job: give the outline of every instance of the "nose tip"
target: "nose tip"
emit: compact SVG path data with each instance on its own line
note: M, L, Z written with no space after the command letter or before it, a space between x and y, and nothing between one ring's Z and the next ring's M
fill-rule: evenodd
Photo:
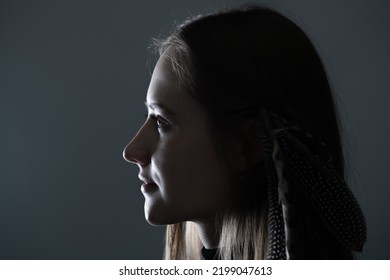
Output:
M128 162L139 165L146 165L150 162L152 147L152 142L149 131L145 123L140 129L134 137L125 147L122 154L124 159Z
M150 156L148 152L146 150L139 147L135 147L133 143L134 142L130 142L124 149L122 153L123 158L128 162L133 164L142 165L147 165L150 160Z
M129 155L128 149L129 143L128 146L127 144L123 150L122 155L124 159L125 160L130 163L137 163L137 161Z
M127 160L126 151L127 145L126 145L122 152L122 156L124 159L125 160L129 162L128 158Z

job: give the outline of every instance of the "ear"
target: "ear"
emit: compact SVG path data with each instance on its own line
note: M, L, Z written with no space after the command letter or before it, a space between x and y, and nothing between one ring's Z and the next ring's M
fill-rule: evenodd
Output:
M235 150L236 150L236 164L239 171L246 171L258 163L263 160L264 156L263 143L260 138L263 130L261 123L255 120L248 120L244 125L241 131L241 135L237 139Z

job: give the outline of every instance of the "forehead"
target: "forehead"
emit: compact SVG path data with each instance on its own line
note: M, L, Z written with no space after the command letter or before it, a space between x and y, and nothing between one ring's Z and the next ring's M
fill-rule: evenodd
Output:
M180 86L179 79L174 71L172 67L172 63L169 57L169 50L167 50L160 58L157 63L153 72L146 99L146 103L149 108L154 107L149 105L156 103L158 104L174 113L176 119L181 119L177 122L189 124L187 123L204 122L207 118L207 114L203 108L193 97L186 87ZM154 110L158 112L158 109Z
M164 52L161 56L157 62L152 75L148 92L148 96L154 94L156 90L159 91L163 91L166 88L172 90L179 90L178 84L177 77L173 70L171 61L169 57L169 53ZM162 92L157 95L165 94Z
M162 54L155 67L153 72L147 94L146 101L147 104L157 103L160 104L165 105L168 107L173 107L178 108L192 106L197 106L190 93L182 87L181 88L177 74L173 71L172 63L170 57L171 53L170 53L169 49Z

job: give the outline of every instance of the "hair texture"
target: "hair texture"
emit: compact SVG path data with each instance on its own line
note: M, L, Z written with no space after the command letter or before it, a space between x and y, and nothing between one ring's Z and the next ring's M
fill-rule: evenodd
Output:
M259 110L263 108L276 113L290 122L303 125L325 142L331 149L335 167L340 175L344 177L344 161L340 130L340 121L327 75L318 53L305 33L293 22L279 13L269 8L254 5L193 18L178 26L167 38L154 41L160 56L169 48L168 57L179 82L208 112L218 148L222 155L227 154L222 143L242 134L241 130L246 122L256 120ZM237 199L227 212L222 214L216 221L220 234L218 255L220 259L264 259L267 255L268 207L266 191L265 169L263 161L244 174L244 181L240 181L241 186L235 189ZM323 226L311 205L296 192L297 211L300 222L300 240L304 240L301 250L305 259L348 259L353 258L352 252L343 248ZM167 226L165 250L164 259L201 259L201 243L192 222L185 222Z

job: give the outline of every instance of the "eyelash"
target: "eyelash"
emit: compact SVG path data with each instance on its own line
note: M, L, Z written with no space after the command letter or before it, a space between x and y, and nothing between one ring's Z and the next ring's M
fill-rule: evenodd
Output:
M155 121L156 123L156 127L159 132L164 132L168 131L171 127L169 123L168 123L160 117L155 115L150 114L149 117ZM146 118L148 117L147 113L145 116Z

